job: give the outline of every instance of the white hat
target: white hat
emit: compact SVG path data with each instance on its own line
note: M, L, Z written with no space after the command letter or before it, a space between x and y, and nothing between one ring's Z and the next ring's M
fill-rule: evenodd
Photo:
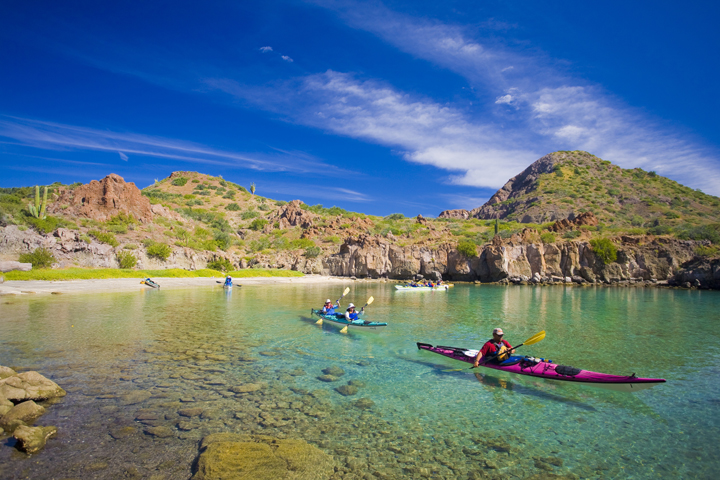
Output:
M332 299L327 299L325 303L332 303L331 300Z
M348 308L353 308L355 307L353 303L349 303Z
M502 329L500 328L495 328L493 331L494 336L496 334L500 336L504 335L504 333Z

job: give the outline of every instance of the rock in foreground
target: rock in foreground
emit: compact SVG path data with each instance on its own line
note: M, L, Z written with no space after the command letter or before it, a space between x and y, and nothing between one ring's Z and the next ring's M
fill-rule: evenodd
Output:
M19 427L14 431L14 436L18 442L17 448L29 454L36 453L44 447L47 440L49 438L57 433L57 428L52 426L44 427L29 427L24 425Z
M332 457L301 439L277 439L273 437L225 434L213 434L203 440L201 455L198 460L198 470L192 480L231 480L235 479L272 480L282 479L295 480L320 480L329 478L334 471L334 463Z
M48 379L37 372L32 371L10 376L0 380L0 397L3 397L16 403L28 400L39 401L65 396L66 392L54 382Z

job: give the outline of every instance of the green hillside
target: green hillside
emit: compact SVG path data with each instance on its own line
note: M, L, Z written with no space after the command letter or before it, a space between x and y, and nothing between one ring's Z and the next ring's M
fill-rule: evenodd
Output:
M607 227L618 229L635 229L635 233L667 234L674 232L681 236L708 225L720 223L720 199L697 190L693 190L665 177L639 169L624 169L584 151L559 151L544 157L513 179L486 204L471 212L476 218L489 219L496 218L527 223L541 223L590 211Z

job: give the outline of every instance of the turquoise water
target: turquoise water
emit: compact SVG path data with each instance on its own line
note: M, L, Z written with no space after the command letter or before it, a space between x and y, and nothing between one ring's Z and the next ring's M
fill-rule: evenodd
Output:
M549 473L575 478L720 478L720 379L719 292L624 288L585 288L458 285L447 292L396 292L389 284L348 282L352 292L343 301L362 305L371 294L376 300L367 310L367 319L390 323L384 330L340 332L338 325L316 325L308 312L328 298L337 298L345 286L245 286L228 293L216 288L0 299L0 365L41 372L69 391L36 424L58 426L59 432L40 454L28 457L12 448L12 440L5 437L0 448L0 478L190 478L200 439L208 433L231 431L304 439L336 458L336 478L359 479L369 474L377 478L526 478ZM484 369L468 371L465 364L416 349L415 341L478 349L497 325L503 328L510 343L517 344L541 330L548 331L545 340L517 352L551 358L555 362L601 372L668 379L666 384L631 394L524 377ZM346 373L331 383L319 380L323 369L336 366ZM346 397L335 389L351 382L359 391ZM234 387L253 384L257 390L245 394ZM191 417L178 413L188 408L200 409Z

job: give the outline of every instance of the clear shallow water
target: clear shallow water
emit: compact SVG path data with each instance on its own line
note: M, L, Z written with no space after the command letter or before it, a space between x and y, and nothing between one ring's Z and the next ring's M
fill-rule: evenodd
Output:
M368 473L380 478L526 478L545 473L586 478L720 478L720 383L719 292L616 288L510 287L459 285L447 292L396 292L391 285L348 283L353 291L344 299L362 305L371 294L375 297L366 318L390 323L383 331L339 333L337 325L316 325L308 312L327 298L338 298L344 286L246 286L227 294L219 288L0 299L0 365L41 371L69 392L36 423L57 426L60 432L39 455L28 457L14 450L6 437L0 449L0 478L190 478L200 439L208 433L230 431L306 439L337 459L337 478L361 478ZM478 349L497 325L514 345L545 329L546 340L523 349L525 354L548 357L559 363L601 372L667 378L668 384L629 394L517 376L485 369L469 371L467 365L416 349L415 341ZM337 382L319 381L323 369L334 365L346 372ZM344 397L334 389L351 381L359 384L358 394ZM257 384L255 392L236 393L232 387ZM372 407L357 401L371 399Z

